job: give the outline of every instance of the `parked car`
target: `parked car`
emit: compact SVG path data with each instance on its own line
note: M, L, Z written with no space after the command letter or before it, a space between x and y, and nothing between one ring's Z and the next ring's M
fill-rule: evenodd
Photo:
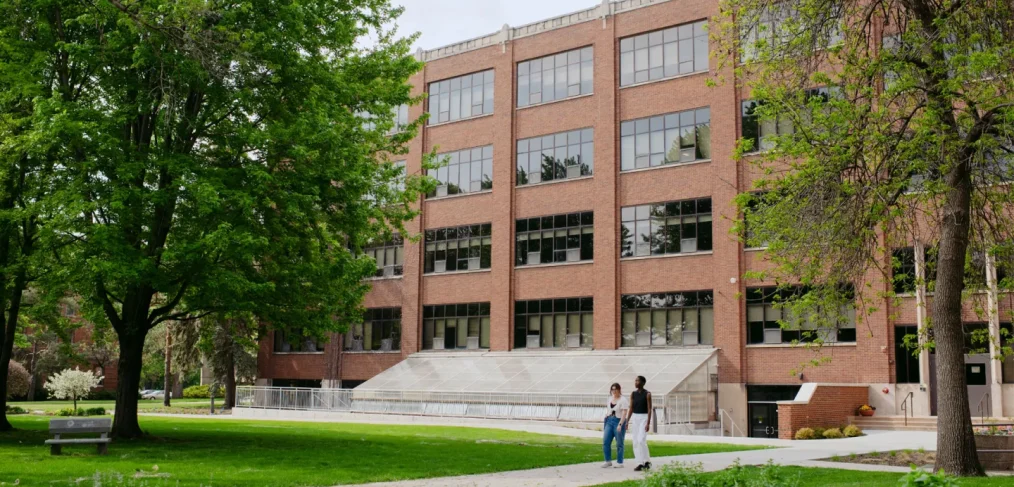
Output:
M155 400L164 399L164 390L150 390L145 394L143 393L141 397L142 399Z

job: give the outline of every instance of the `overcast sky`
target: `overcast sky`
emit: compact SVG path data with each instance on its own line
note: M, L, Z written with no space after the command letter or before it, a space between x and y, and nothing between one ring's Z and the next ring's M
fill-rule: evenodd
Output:
M413 47L413 53L418 46L428 50L497 31L505 24L517 26L599 5L600 0L392 0L393 4L404 6L405 10L399 22L399 34L406 36L418 31L422 34Z

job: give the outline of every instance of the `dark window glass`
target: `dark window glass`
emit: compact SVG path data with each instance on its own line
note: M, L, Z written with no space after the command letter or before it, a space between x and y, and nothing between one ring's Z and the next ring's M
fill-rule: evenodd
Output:
M848 305L832 313L823 313L819 310L811 312L812 316L830 315L839 317L837 326L833 329L818 326L817 322L807 318L793 319L789 310L781 306L794 295L801 295L807 292L806 288L800 287L785 289L768 287L764 288L747 288L746 293L747 323L747 344L788 344L796 342L811 342L819 340L825 343L836 342L856 342L856 321L854 305ZM849 286L848 293L855 292Z
M585 212L542 217L538 225L532 225L531 221L539 219L529 219L526 226L528 231L516 233L516 265L521 266L593 260L593 221L592 212ZM517 220L516 226L521 228L523 220Z
M632 295L621 296L621 346L627 347L638 346L683 346L714 343L714 312L712 291L693 291L668 293Z
M918 342L918 330L916 326L895 326L895 353L896 375L897 383L920 383L919 357Z
M424 274L487 269L491 268L491 247L490 224L478 225L455 227L425 232L426 239L424 250Z
M363 249L363 254L374 259L378 267L374 277L389 277L400 276L403 274L404 250L403 239L398 235L394 235L390 240L380 243L369 245Z
M492 166L493 154L492 145L480 147L440 154L437 156L442 160L446 157L446 164L434 169L428 169L426 174L438 180L438 187L428 194L429 198L489 190L492 189Z
M344 341L345 349L351 351L395 351L400 350L401 316L401 308L370 308L364 313L363 322L350 326Z
M423 349L489 349L490 323L489 303L467 303L460 304L424 306L423 335Z
M898 294L910 294L915 293L917 287L915 254L913 247L897 248L892 251L893 284L894 292ZM926 279L927 290L932 291L935 281L936 268L935 257L936 252L931 249L924 249L924 260L926 267Z
M515 302L515 348L568 348L593 346L593 300L589 297L520 301Z
M296 333L291 333L280 330L274 331L274 343L273 350L277 353L323 353L327 342L303 335Z
M589 128L562 133L519 140L517 144L517 185L535 184L553 180L575 178L592 175L594 170L593 129Z
M712 219L710 198L627 207L621 208L621 223L620 248L621 258L682 253L689 253L712 250Z

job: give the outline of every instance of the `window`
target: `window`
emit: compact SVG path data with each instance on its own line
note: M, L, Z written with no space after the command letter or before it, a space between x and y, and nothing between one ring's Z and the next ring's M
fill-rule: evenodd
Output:
M593 259L593 212L582 212L516 220L516 266L523 266L565 262L588 261Z
M897 248L892 251L893 283L894 291L897 294L914 294L917 288L916 275L916 267L915 256L913 247L908 247L904 248ZM927 268L925 274L927 282L927 290L932 290L932 285L935 280L935 254L936 253L924 248L924 261Z
M515 302L515 348L562 348L593 347L593 297L518 301Z
M776 136L783 136L795 133L795 128L792 121L789 117L762 117L758 110L763 105L755 100L747 100L742 102L741 126L743 138L752 142L750 152L772 150L775 146ZM840 89L836 87L821 87L806 90L804 95L806 103L814 97L822 99L826 102L840 93Z
M621 297L621 325L622 337L621 346L682 346L714 343L714 315L712 291L697 291L654 294L625 295Z
M768 5L756 16L749 14L745 17L750 24L742 27L740 36L742 51L741 61L746 62L757 60L759 43L763 40L765 49L775 48L790 41L790 37L811 29L806 26L797 25L787 26L788 19L799 18L791 1L779 4ZM825 47L837 44L843 40L839 23L836 19L840 18L839 12L828 12L828 16L827 21L818 27L822 31L814 33L816 39L820 40Z
M424 306L423 315L423 349L488 349L490 337L490 303L453 304L444 305Z
M446 157L447 163L436 169L428 169L426 174L438 180L439 186L430 193L428 197L440 197L457 194L483 191L492 189L492 180L493 146L479 147L441 154L437 156L442 159Z
M620 243L621 258L697 252L712 250L712 210L710 198L697 199L627 207L621 208L621 228Z
M1001 369L1002 371L1002 382L1007 384L1014 383L1014 324L1010 323L1000 323L1000 339L1003 357Z
M792 310L781 305L794 296L801 296L808 291L804 288L798 287L791 289L765 288L747 288L746 299L749 344L777 344L801 342L812 342L818 339L824 342L856 342L856 320L854 304L845 304L838 313L828 314L819 309L810 312L807 316L797 317L792 316ZM838 322L833 329L817 320L833 319Z
M765 203L765 197L766 193L753 193L751 198L744 211L744 243L746 249L759 249L768 247L768 242L764 241L758 241L758 238L751 229L751 223L756 222L758 217L757 212Z
M393 134L400 132L409 125L408 104L403 104L395 107L391 110L391 117L393 124L388 133ZM370 113L365 112L357 112L357 115L364 120L363 125L364 130L372 131L377 129L376 117Z
M431 83L428 90L429 96L429 124L444 123L493 113L493 90L494 70L488 70L481 72Z
M491 265L491 223L427 230L425 232L424 273L428 274L483 269L489 269Z
M707 21L698 21L648 33L620 39L620 86L624 86L686 74L709 70Z
M374 245L367 246L364 250L364 254L376 260L377 270L374 277L388 277L401 276L403 273L404 251L403 238L399 235L394 235L390 240Z
M593 140L594 136L592 128L578 130L519 140L517 144L517 185L523 185L592 175L594 164Z
M593 89L593 47L586 47L518 63L517 67L518 79L518 108L591 93Z
M318 340L314 338L300 335L295 333L291 333L279 330L274 331L274 352L279 353L323 353L325 350L325 342Z
M700 160L707 160L711 158L710 124L710 108L699 109L622 122L621 127L621 171L625 171Z
M351 325L345 341L345 349L352 351L396 351L400 349L401 318L401 308L372 308L366 310L363 319L363 323Z
M896 375L897 383L920 383L919 353L918 338L918 330L917 326L895 326L895 353Z

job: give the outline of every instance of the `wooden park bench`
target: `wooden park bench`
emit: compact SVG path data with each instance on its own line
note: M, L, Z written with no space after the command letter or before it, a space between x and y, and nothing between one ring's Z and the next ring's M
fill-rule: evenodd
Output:
M109 444L111 440L107 435L111 430L112 418L71 418L69 419L54 419L49 422L49 433L55 437L44 443L51 446L51 455L61 455L62 445L97 444L98 454L103 455L107 453ZM61 435L78 434L89 434L100 433L100 438L75 438L71 439L61 438Z

